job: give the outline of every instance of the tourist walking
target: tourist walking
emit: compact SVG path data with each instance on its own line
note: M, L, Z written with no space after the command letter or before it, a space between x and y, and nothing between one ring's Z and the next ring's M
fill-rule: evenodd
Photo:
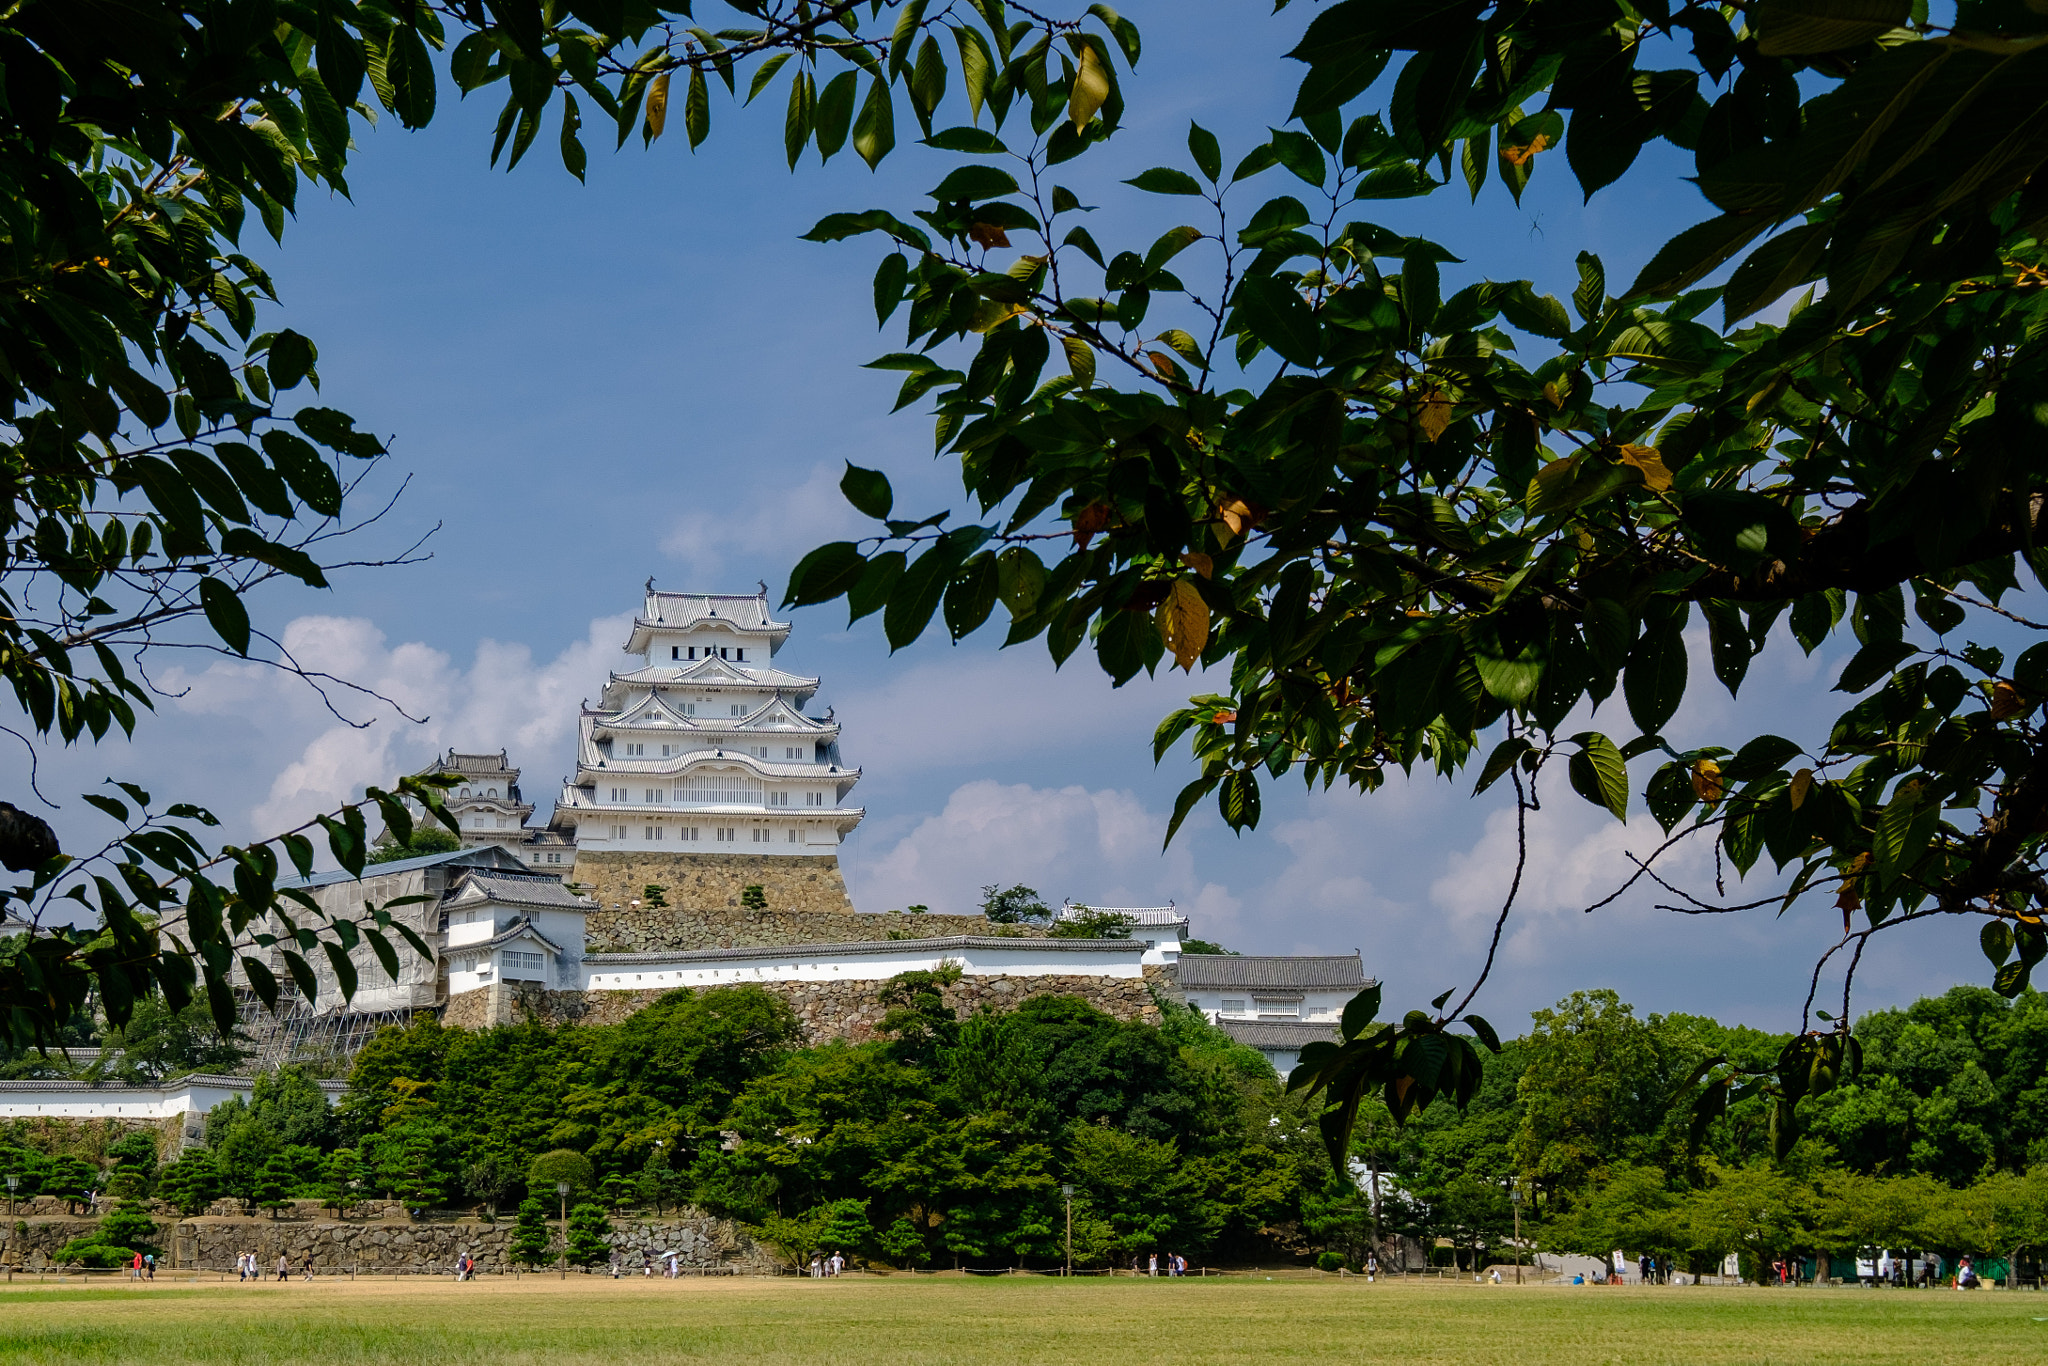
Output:
M1154 1252L1149 1255L1147 1270L1147 1276L1156 1278L1158 1272L1158 1254Z
M288 1255L280 1252L277 1264L277 1279L281 1282L288 1282L290 1278L290 1269Z
M314 1278L314 1261L312 1253L308 1251L305 1256L303 1264L303 1280L309 1282Z
M1375 1252L1369 1252L1365 1260L1364 1267L1368 1283L1374 1283L1379 1268Z
M143 1262L143 1254L137 1252L132 1255L131 1278L142 1280Z
M145 1278L153 1281L156 1267L156 1260L153 1254L145 1254L144 1260Z
M665 1255L665 1278L676 1279L679 1273L678 1267L679 1261L676 1251L670 1250Z

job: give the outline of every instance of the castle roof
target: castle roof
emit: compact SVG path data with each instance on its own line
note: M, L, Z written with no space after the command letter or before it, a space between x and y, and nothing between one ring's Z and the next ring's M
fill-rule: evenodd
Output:
M787 638L791 624L773 620L769 613L765 588L753 595L667 593L654 591L649 587L642 613L635 617L626 650L635 654L645 650L653 632L722 627L737 634L771 636L771 649Z
M1277 991L1326 990L1337 989L1362 990L1369 984L1358 954L1335 956L1261 956L1181 954L1176 967L1176 980L1181 989L1269 989Z

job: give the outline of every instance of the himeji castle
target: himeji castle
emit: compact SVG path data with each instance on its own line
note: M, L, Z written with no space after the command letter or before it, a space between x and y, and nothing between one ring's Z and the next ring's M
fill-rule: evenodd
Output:
M754 595L659 593L650 584L624 649L641 665L609 676L596 706L585 704L580 715L575 772L563 786L550 827L571 837L580 857L611 852L752 854L802 859L833 855L865 813L845 800L861 774L841 761L839 723L803 710L820 688L820 679L782 670L773 662L791 627L771 618L765 589Z

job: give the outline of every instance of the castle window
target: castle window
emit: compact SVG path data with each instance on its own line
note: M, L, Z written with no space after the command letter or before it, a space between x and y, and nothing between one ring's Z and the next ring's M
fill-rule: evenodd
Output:
M729 650L725 647L720 647L718 653L720 660L729 659Z
M628 800L627 789L612 786L609 790L609 801L613 803L622 803Z
M793 828L786 831L787 842L795 844L798 840L798 831Z
M645 839L651 842L662 840L664 827L659 825L645 826Z
M738 662L744 662L745 658L745 653L744 648L739 648L736 653Z
M800 759L801 755L801 751L799 747L785 747L785 758L792 760Z
M681 657L681 647L672 646L671 653L672 660L679 660Z
M644 799L647 804L660 804L664 799L664 790L659 788L644 789Z
M630 743L626 745L626 752L629 757L644 756L645 752L645 747L644 743Z
M721 842L734 842L736 838L736 829L731 827L716 827L716 841Z
M621 840L627 837L625 826L616 824L611 827L611 838Z
M696 703L684 703L681 707L682 714L686 716L696 716Z
M679 839L688 842L696 842L700 839L699 827L679 827Z
M736 716L741 716L745 713L743 704L731 704L730 711L731 715Z
M697 656L695 647L688 647L688 659L693 662Z
M487 795L490 798L494 799L498 797L498 791L494 786L488 790Z

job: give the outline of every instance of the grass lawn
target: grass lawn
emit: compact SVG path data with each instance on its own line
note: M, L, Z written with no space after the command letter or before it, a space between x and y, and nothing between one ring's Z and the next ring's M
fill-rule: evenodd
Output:
M528 1279L457 1284L442 1280L90 1288L16 1286L0 1293L0 1363L280 1363L292 1366L553 1363L840 1363L1134 1366L1138 1363L1400 1362L1402 1366L1549 1366L1848 1362L1935 1366L2048 1360L2048 1294L2001 1292L1534 1287L1233 1280L855 1279L831 1281Z

